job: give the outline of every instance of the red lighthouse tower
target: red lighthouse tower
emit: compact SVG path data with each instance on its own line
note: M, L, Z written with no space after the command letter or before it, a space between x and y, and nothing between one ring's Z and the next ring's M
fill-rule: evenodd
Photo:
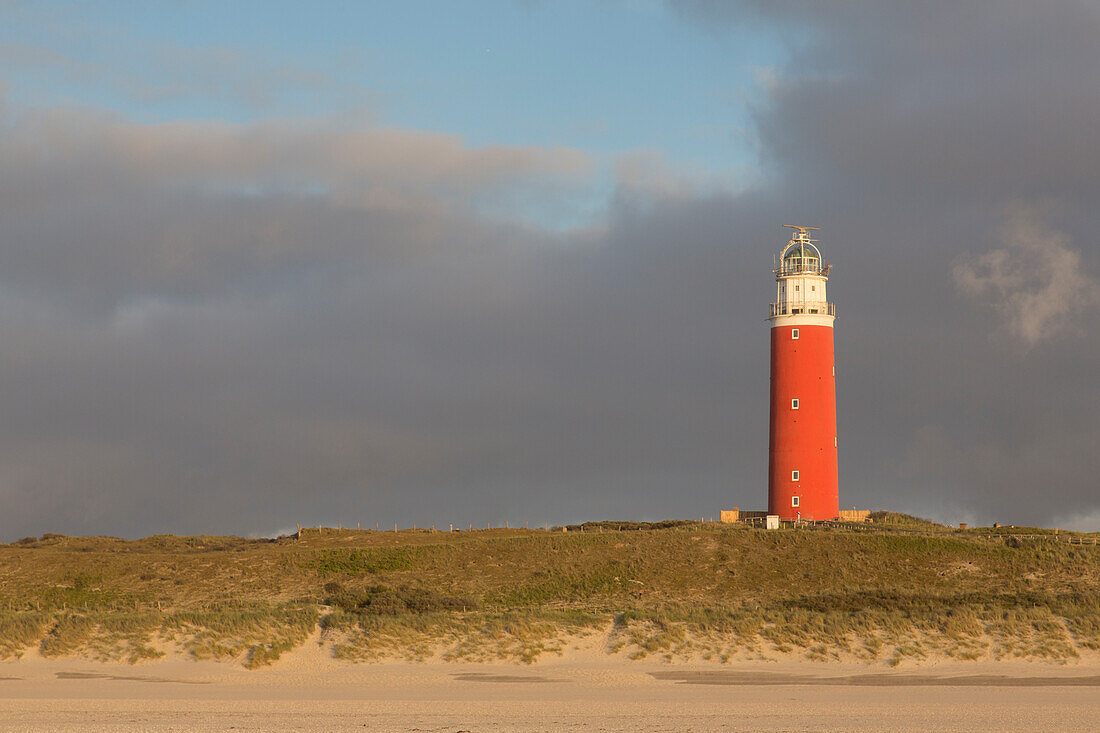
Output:
M839 516L833 323L835 318L835 306L827 300L826 286L830 269L809 233L817 227L784 225L796 230L780 254L774 272L777 283L777 297L770 310L771 334L770 435L769 454L769 513L784 519L832 520Z

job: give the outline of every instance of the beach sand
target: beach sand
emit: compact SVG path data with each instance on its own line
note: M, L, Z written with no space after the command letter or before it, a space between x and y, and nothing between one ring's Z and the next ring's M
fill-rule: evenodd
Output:
M906 668L788 660L722 665L710 663L671 664L580 652L530 665L419 663L351 664L332 659L322 647L308 643L268 668L250 671L235 665L173 658L135 666L74 659L43 659L30 651L21 661L0 662L0 730L103 731L555 731L840 731L869 730L1006 731L1100 731L1100 665L1093 660L1060 665L1031 662L937 662Z

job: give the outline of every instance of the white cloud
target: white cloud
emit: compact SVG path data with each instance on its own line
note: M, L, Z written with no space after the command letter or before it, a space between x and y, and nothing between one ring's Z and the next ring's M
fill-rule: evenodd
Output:
M1097 282L1084 268L1078 251L1072 248L1066 235L1046 225L1034 207L1017 204L1010 209L1008 222L1002 231L1003 248L958 261L953 269L954 282L961 292L975 300L992 306L1002 314L1009 329L1030 346L1065 328L1074 314L1097 304Z
M659 151L649 150L636 150L621 155L615 162L615 179L620 196L629 196L633 199L644 201L669 200L685 200L702 196L727 195L737 189L736 182L727 175L712 173L695 166L672 161Z

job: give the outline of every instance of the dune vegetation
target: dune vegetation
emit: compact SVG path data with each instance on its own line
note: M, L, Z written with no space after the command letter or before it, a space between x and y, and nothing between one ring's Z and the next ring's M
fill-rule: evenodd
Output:
M347 660L531 661L561 652L586 635L607 653L638 659L769 659L792 654L811 660L863 660L896 664L904 660L1021 658L1066 662L1100 647L1100 549L1094 537L1025 528L952 529L907 516L878 512L870 525L815 525L767 531L739 524L600 522L549 530L499 529L469 531L309 529L280 539L154 536L138 540L51 535L0 545L0 658L16 658L35 648L41 655L139 662L172 653L262 667L316 634L330 655Z

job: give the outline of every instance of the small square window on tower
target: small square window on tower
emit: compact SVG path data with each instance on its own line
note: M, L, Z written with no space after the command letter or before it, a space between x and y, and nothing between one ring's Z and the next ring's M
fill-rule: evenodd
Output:
M795 285L795 291L798 292L800 288L800 286L799 285Z
M796 410L800 409L799 408L799 398L795 398L791 400L791 409Z
M791 506L794 507L799 507L800 503L800 497L798 496L793 496L792 499Z
M791 337L794 341L799 339L799 329L795 328L791 330Z
M792 481L799 481L799 471L797 470L793 470L791 474L791 477Z

